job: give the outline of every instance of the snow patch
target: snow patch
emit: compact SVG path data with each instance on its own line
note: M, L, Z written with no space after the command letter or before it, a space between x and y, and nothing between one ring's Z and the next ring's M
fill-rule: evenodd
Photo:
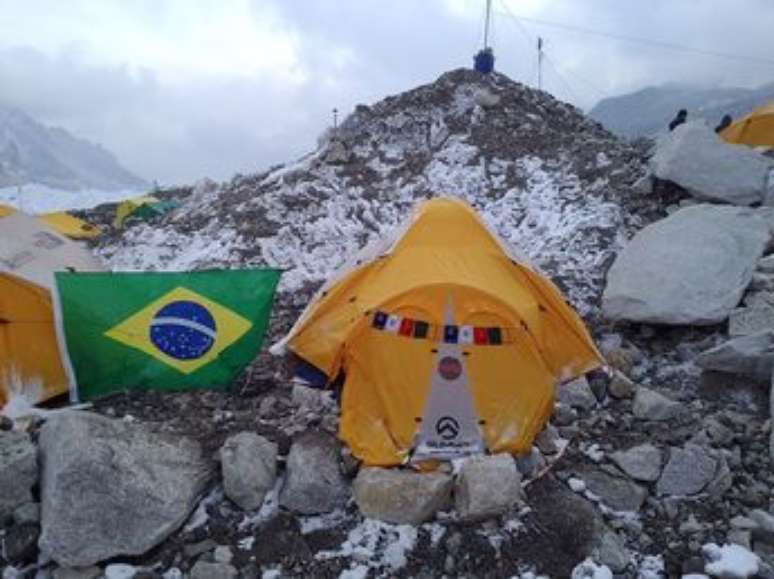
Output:
M760 559L756 554L739 545L733 544L718 545L713 543L708 543L701 548L706 561L704 572L710 575L732 579L745 579L755 575L759 572Z

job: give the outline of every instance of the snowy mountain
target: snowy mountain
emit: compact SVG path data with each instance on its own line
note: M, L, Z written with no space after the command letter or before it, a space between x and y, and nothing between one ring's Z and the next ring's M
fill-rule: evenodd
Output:
M404 220L417 200L439 195L460 196L474 205L497 232L558 282L584 313L597 304L609 259L630 233L643 224L654 201L631 194L629 187L643 172L639 154L571 106L498 75L482 76L470 70L458 70L443 75L435 82L386 99L372 106L359 105L337 131L324 135L317 150L295 162L259 174L242 176L212 191L194 193L189 202L159 226L132 228L117 242L102 247L102 255L114 269L187 269L239 264L268 264L286 269L282 288L289 291L324 279L359 248Z
M748 113L755 107L774 99L774 82L755 89L731 88L702 88L684 85L672 84L646 88L629 94L604 99L592 108L589 115L614 133L626 137L648 136L664 129L680 108L687 108L690 116L704 118L713 126L719 122L723 115L730 114L735 118Z
M0 106L0 187L37 183L58 189L72 190L91 189L109 190L146 188L147 183L121 166L114 155L100 146L73 136L63 129L45 127L23 112L17 109Z

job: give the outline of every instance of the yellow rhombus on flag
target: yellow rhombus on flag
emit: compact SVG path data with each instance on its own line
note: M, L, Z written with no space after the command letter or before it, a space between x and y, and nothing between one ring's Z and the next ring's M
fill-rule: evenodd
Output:
M221 305L184 287L177 287L105 332L106 336L123 344L138 349L184 374L189 374L218 358L219 354L243 336L253 325L250 321ZM166 354L152 338L152 332L157 331L163 336L163 328L168 325L187 326L204 336L204 344L191 345L188 351L173 350L176 348L185 348L185 344L171 345L170 355ZM204 319L188 319L160 315L166 307L179 303L197 305L204 309Z

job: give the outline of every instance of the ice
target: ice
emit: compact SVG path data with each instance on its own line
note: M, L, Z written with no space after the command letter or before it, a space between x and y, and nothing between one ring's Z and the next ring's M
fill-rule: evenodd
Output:
M720 546L713 543L708 543L701 548L706 561L705 570L706 574L732 579L743 579L756 575L759 569L760 559L757 555L742 546L734 544L727 544Z
M346 540L337 550L321 551L314 556L318 559L323 560L337 558L346 558L375 569L385 568L395 571L405 566L407 562L407 555L415 546L418 534L417 528L409 525L393 525L372 519L365 519L350 531Z

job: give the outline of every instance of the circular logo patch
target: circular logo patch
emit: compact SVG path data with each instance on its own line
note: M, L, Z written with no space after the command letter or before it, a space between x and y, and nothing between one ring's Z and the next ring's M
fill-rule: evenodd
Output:
M213 316L205 307L198 303L186 300L182 300L167 304L157 312L151 323L150 332L150 340L162 353L179 360L193 360L201 357L211 349L215 341L217 328Z
M449 381L457 379L462 374L462 365L460 361L453 357L448 356L441 359L438 366L438 372L444 379Z

